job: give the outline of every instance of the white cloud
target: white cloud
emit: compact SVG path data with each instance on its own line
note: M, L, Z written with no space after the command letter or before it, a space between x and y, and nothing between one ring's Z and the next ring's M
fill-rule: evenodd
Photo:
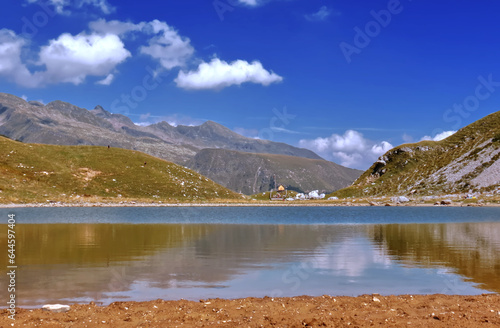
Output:
M115 11L115 8L108 3L107 0L84 0L82 1L81 2L81 6L86 4L95 6L95 7L100 9L104 14L109 14Z
M331 14L332 12L328 7L324 6L322 6L318 11L312 14L309 14L304 16L307 20L312 21L323 21L327 19Z
M140 51L145 54L149 55L155 59L159 60L162 66L167 69L171 69L177 67L184 66L187 60L191 57L194 52L194 48L190 45L190 41L188 38L182 37L171 27L165 23L157 20L154 20L146 26L146 30L153 34L157 34L149 42L149 46L141 47Z
M428 140L435 141L440 141L456 133L458 131L443 131L443 132L436 134L433 138L430 136L424 136L420 141Z
M57 39L50 41L48 46L41 47L39 65L46 65L46 71L34 73L35 77L40 77L40 80L46 83L58 83L63 82L72 83L76 85L81 84L87 76L108 76L115 67L131 56L130 52L126 50L122 41L115 35L107 34L109 35L89 34L81 33L75 36L65 33Z
M148 122L134 122L135 125L145 127L150 125L154 123Z
M146 23L142 22L138 24L136 24L129 22L123 22L115 20L111 21L107 21L104 19L98 19L100 20L90 22L89 27L91 30L105 34L114 34L120 36L132 31L141 31Z
M171 115L160 117L162 118L158 121L165 121L171 125L175 127L179 125L190 126L198 126L204 123L205 121L203 120L194 118L180 114L173 114Z
M119 36L124 36L132 33L137 32L152 36L148 41L148 45L140 47L140 52L150 56L159 61L162 67L169 70L178 67L183 67L192 56L194 52L194 48L190 45L190 39L182 36L172 27L166 23L158 20L154 20L150 22L143 22L136 24L130 22L112 21L108 21L101 19L88 24L93 31L105 34L113 34Z
M343 135L333 134L329 137L325 138L307 139L303 139L298 142L300 146L314 151L325 158L340 163L341 165L354 168L365 169L371 165L377 158L389 150L394 147L389 142L385 141L378 143L365 138L360 132L352 130L348 130Z
M260 62L256 61L249 63L243 60L236 60L230 64L215 57L210 63L203 62L199 66L196 71L190 71L188 72L180 71L175 81L178 87L195 90L208 89L220 89L234 85L240 85L247 82L259 84L266 86L272 83L280 82L284 79L277 74L265 70Z
M371 151L374 154L378 154L382 155L394 147L387 141L382 141L380 144L376 144L372 146Z
M189 38L183 37L173 28L166 23L157 20L135 24L130 22L100 20L89 23L90 32L82 32L76 35L65 33L50 41L38 51L29 48L29 42L12 31L4 29L0 30L0 75L24 87L38 87L50 84L63 83L82 84L90 75L101 78L95 83L102 85L110 85L116 76L116 67L131 57L131 53L124 44L124 40L132 38L139 42L144 40L145 44L138 49L140 53L150 56L161 64L161 69L170 70L179 67L185 67L194 54ZM202 62L196 71L179 72L176 82L178 86L187 89L219 89L229 86L250 82L265 85L281 81L282 77L264 69L259 61L250 62L238 60L229 64L216 58L209 63ZM77 3L90 3L104 6L107 2L86 0ZM52 0L54 4L66 5L65 0ZM37 54L32 58L28 58L28 54Z
M54 7L56 13L64 15L70 15L72 10L70 9L83 9L87 7L92 7L96 8L100 11L105 14L109 14L115 11L115 8L108 3L107 0L48 0L43 3L48 4ZM43 1L37 0L26 0L30 3L40 3Z
M22 53L22 48L26 45L26 41L10 30L0 30L0 74L24 87L38 87L48 84L66 82L66 83L81 84L87 76L108 76L116 66L130 56L130 52L125 49L124 45L116 35L103 35L81 33L75 36L68 34L64 34L55 39L50 41L48 45L41 48L36 66L45 67L45 70L41 70L31 73L21 59Z
M21 59L22 50L27 43L24 39L16 35L13 31L5 29L0 29L0 76L4 76L16 83L25 86L34 86L36 83L31 78L31 73L23 63Z
M239 3L250 6L258 6L260 3L260 1L254 0L238 0Z
M102 80L101 80L97 82L96 83L96 84L103 85L107 86L111 84L114 79L114 74L109 74L107 77Z
M151 113L146 113L139 116L139 122L134 123L137 125L146 126L162 122L166 122L171 125L175 127L179 125L192 126L197 126L202 124L206 121L187 116L182 114L160 115L151 115Z

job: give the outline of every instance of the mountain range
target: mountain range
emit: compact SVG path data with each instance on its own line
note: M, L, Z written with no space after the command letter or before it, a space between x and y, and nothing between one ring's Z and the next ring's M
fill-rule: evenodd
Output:
M217 182L238 192L251 193L269 190L272 179L286 185L292 189L303 191L318 189L325 192L333 191L349 185L363 172L346 168L323 159L312 151L282 143L244 137L217 123L208 121L198 126L173 126L165 121L147 126L138 126L125 115L109 113L99 105L90 111L62 101L54 101L45 105L35 101L28 102L21 98L5 93L0 93L0 134L22 142L61 145L88 145L107 146L140 151L178 164L191 167ZM221 154L231 154L231 163L221 160ZM258 170L258 178L248 180L240 178L249 174L254 176ZM265 165L259 169L259 165L265 158ZM265 156L249 156L252 154L268 154ZM251 165L247 162L249 157L254 158ZM286 155L287 161L283 157L267 155ZM217 167L212 165L217 162Z

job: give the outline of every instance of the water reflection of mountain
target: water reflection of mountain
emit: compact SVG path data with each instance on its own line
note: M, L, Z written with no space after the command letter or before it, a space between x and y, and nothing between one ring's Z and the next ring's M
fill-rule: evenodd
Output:
M414 266L433 267L440 266L448 268L469 280L479 284L481 288L493 291L500 292L500 233L500 223L450 223L448 224L401 224L380 225L373 227L373 237L376 242L386 247L389 255L404 264Z
M100 299L103 293L125 291L138 281L145 281L157 287L166 289L185 284L223 286L224 282L252 267L271 265L278 262L291 261L312 255L317 247L323 244L340 241L354 231L348 227L331 227L327 229L312 226L234 225L138 225L116 224L33 224L17 226L17 255L19 268L19 287L18 295L20 300L45 299L50 296L54 301L66 297L89 299ZM6 235L0 235L1 248L6 246Z
M223 287L231 280L254 269L266 269L281 263L308 263L312 269L348 277L361 277L374 267L389 268L395 259L407 266L436 267L448 268L489 290L500 291L500 244L497 237L500 232L500 223L475 223L471 224L348 225L214 225L138 224L43 224L21 225L17 227L17 255L19 268L18 285L18 298L22 304L33 304L37 302L57 302L65 298L87 301L101 299L107 294L141 290L137 285L146 284L163 289L165 293L157 297L169 298L169 290L176 287L197 286ZM0 233L0 252L6 252L6 235Z
M17 265L54 264L83 264L89 266L97 266L108 265L112 262L138 259L156 252L160 249L180 247L215 230L215 226L205 225L198 226L182 225L159 225L105 224L30 224L17 226L16 250L18 254ZM0 235L1 247L5 247L6 243L4 235Z

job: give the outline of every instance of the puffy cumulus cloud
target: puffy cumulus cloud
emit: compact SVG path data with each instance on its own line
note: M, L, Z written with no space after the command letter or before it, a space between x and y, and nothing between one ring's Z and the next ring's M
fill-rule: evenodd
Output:
M371 151L372 153L381 155L393 148L393 145L386 141L382 141L380 144L376 144L372 146Z
M298 142L301 147L310 149L327 159L337 162L344 166L361 169L365 169L371 165L377 158L389 150L394 147L389 142L385 141L378 143L365 138L360 132L353 130L348 130L343 135L333 134L329 137L325 138L307 139L303 139Z
M31 73L23 63L21 57L23 48L28 43L24 39L16 35L13 31L5 29L0 29L0 76L5 76L10 80L20 85L27 86L34 86L35 82L31 80Z
M312 14L305 15L306 20L311 21L323 21L325 20L331 15L332 11L326 6L322 6L318 11Z
M50 41L48 45L41 48L36 66L45 67L45 70L38 70L33 74L22 61L22 51L27 42L10 30L0 30L0 74L20 85L26 87L38 87L48 84L65 82L76 84L82 83L87 76L103 76L108 77L102 81L111 83L112 78L111 73L119 63L123 62L130 54L116 35L80 34L76 35L64 34L56 39Z
M85 9L85 7L93 7L105 14L109 14L115 11L115 8L108 3L107 0L28 0L28 3L42 3L42 1L44 5L49 5L53 6L57 14L67 15L71 14L73 9Z
M455 130L451 130L453 131L445 131L436 135L433 139L435 141L439 141L445 139L454 134L458 131Z
M190 43L190 39L182 36L172 27L166 23L158 20L154 20L150 22L143 22L136 24L130 22L112 21L108 21L101 19L88 24L93 31L105 34L113 34L122 37L136 32L151 36L148 41L148 45L140 47L140 52L158 60L163 67L168 70L178 67L184 66L188 60L193 56L194 50Z
M175 81L178 87L195 90L210 89L220 89L234 85L240 85L243 83L250 82L267 86L272 83L280 82L284 79L280 76L263 68L262 64L257 61L250 63L243 60L237 60L231 63L228 63L217 58L208 63L204 62L199 65L197 70L188 72L180 71Z
M131 56L131 52L126 48L123 40L129 35L136 33L141 33L141 38L146 35L147 43L139 48L140 52L149 56L158 61L164 69L171 69L184 66L194 52L189 39L179 35L176 30L165 23L157 20L136 24L128 22L114 21L107 21L102 19L89 23L90 33L83 32L77 35L65 33L54 39L49 41L47 45L41 47L38 53L38 58L30 60L36 67L36 72L32 73L23 61L23 54L36 51L27 48L29 42L9 30L0 30L0 76L4 76L22 86L29 87L40 87L48 84L63 83L72 83L76 85L83 83L88 76L103 77L96 84L109 85L114 81L117 66Z
M135 24L130 22L99 20L89 23L89 32L82 32L76 35L65 33L50 41L38 51L38 58L29 58L30 67L34 67L32 73L23 60L27 54L37 53L34 49L27 49L30 43L10 30L0 30L0 76L4 76L22 86L29 87L40 87L48 84L63 83L81 84L90 76L99 77L98 85L111 85L117 72L116 67L131 57L131 53L124 44L128 37L144 44L138 48L139 53L149 56L161 64L161 69L169 70L186 66L193 56L194 50L190 43L190 39L182 36L175 29L164 22L157 20ZM247 82L261 84L265 86L282 80L282 77L264 69L259 61L250 62L238 60L229 64L216 58L209 63L202 62L195 71L180 72L176 80L177 86L187 89L218 89ZM84 3L102 4L104 7L105 2L88 0ZM59 0L62 7L65 0Z
M109 74L114 70L116 66L124 61L131 56L130 52L126 50L122 41L115 35L109 34L105 35L95 34L88 34L82 33L75 36L65 33L58 38L49 42L50 44L41 48L39 64L46 66L46 71L38 72L34 74L40 82L49 83L58 83L63 82L72 83L76 85L81 84L87 76L105 76L109 79Z
M456 133L458 131L444 131L442 132L437 134L433 137L429 136L424 136L420 141L428 140L435 141L440 141L447 138L452 135Z
M167 69L171 69L175 67L183 66L192 55L194 52L194 48L190 45L190 41L188 38L182 37L177 33L177 31L165 23L155 20L145 26L146 31L157 35L149 40L149 46L144 46L139 50L143 53L149 55L155 59L159 60L162 66Z

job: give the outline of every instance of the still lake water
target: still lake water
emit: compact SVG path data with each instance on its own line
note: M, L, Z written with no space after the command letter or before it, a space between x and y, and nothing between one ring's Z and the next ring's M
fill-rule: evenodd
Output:
M275 296L317 295L406 294L479 294L487 292L500 293L500 208L324 207L171 207L167 208L38 208L0 209L0 216L6 224L8 213L16 214L17 301L22 307L32 307L48 303L69 303L94 301L99 304L108 304L114 301L138 301L158 299L186 299L195 300L218 297L229 298ZM0 274L5 277L7 262L7 227L0 230L0 252L4 254ZM7 285L2 283L0 298L7 301Z

